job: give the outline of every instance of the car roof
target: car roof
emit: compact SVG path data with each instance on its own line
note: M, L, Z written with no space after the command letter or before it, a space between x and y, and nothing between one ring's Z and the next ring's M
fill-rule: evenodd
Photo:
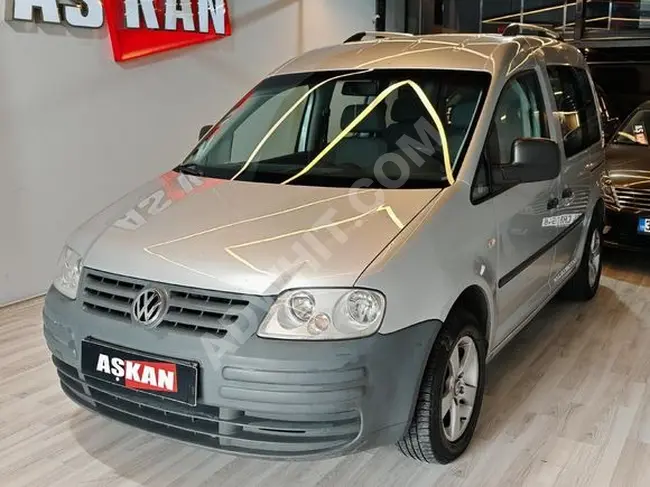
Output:
M410 36L403 34L386 34L384 36L367 40L352 41L311 51L297 57L286 63L273 73L274 75L307 72L337 70L398 68L459 69L488 72L492 74L503 73L504 68L508 73L514 72L537 52L545 57L547 64L568 64L582 66L585 60L578 49L557 39L527 35L504 36L497 34L441 34L418 36Z

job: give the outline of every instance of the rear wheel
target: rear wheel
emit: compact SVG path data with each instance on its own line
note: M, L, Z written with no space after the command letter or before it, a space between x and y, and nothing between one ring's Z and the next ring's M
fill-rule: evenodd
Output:
M577 271L564 287L561 292L561 296L567 299L581 301L586 301L592 299L596 294L600 284L602 269L602 227L595 215L590 225L581 261Z
M479 329L477 319L467 311L459 309L452 312L438 335L425 371L411 425L398 444L400 451L407 456L423 462L446 464L456 459L466 450L474 433L483 399L486 352L486 342Z

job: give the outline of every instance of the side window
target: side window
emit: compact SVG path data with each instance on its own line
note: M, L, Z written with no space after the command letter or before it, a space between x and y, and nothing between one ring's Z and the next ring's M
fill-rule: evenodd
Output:
M491 166L509 164L514 141L519 138L548 138L548 128L544 103L538 78L535 72L528 72L512 79L508 82L502 92L493 116L490 132L487 143L487 157Z
M478 202L489 196L491 189L488 169L489 167L486 160L483 157L480 161L472 188L471 198L473 202Z
M570 157L584 150L600 140L601 135L598 120L598 110L586 71L567 66L548 66L548 72L554 94L557 107L555 114L560 123L566 156Z
M529 71L512 78L506 85L501 94L492 119L491 126L485 145L481 162L473 185L472 200L476 201L484 198L491 193L498 192L507 188L498 187L496 172L500 171L500 166L510 164L513 144L518 138L548 138L549 134L545 105L538 77L534 71Z
M598 105L593 93L587 72L581 69L573 69L577 78L582 101L587 134L585 138L588 146L590 146L600 141L601 137L601 133L598 116Z

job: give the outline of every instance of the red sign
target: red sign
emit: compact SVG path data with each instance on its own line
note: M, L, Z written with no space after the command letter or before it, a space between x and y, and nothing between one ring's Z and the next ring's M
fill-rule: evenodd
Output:
M192 16L190 21L180 18L174 18L170 21L174 30L165 28L170 26L169 13L166 9L166 5L170 0L153 0L154 11L158 29L151 28L151 22L147 23L147 17L137 10L140 27L136 28L130 28L125 21L128 7L132 4L137 5L141 3L137 0L105 0L104 4L106 21L110 37L114 58L117 62L121 62L200 43L217 40L231 35L231 25L227 2L223 0L223 12L216 12L223 20L223 29L221 34L217 32L211 17L212 12L206 10L207 6L215 4L204 0L189 0ZM200 27L204 27L207 32L202 32Z
M125 365L126 369L125 386L130 389L154 391L159 392L178 392L176 369L176 365L169 363L143 362L126 360ZM134 372L128 374L129 369Z
M6 19L12 21L39 21L56 24L65 23L72 27L96 29L102 27L105 21L107 25L115 61L119 62L196 44L220 39L231 35L231 24L226 0L7 0Z

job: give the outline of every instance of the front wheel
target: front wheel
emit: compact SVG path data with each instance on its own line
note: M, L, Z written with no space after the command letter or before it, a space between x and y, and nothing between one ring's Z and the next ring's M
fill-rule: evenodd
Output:
M452 311L438 335L425 371L411 424L404 436L398 443L398 447L404 455L423 462L446 464L458 458L468 447L475 429L483 400L486 353L486 341L479 329L477 319L465 310L460 309Z

